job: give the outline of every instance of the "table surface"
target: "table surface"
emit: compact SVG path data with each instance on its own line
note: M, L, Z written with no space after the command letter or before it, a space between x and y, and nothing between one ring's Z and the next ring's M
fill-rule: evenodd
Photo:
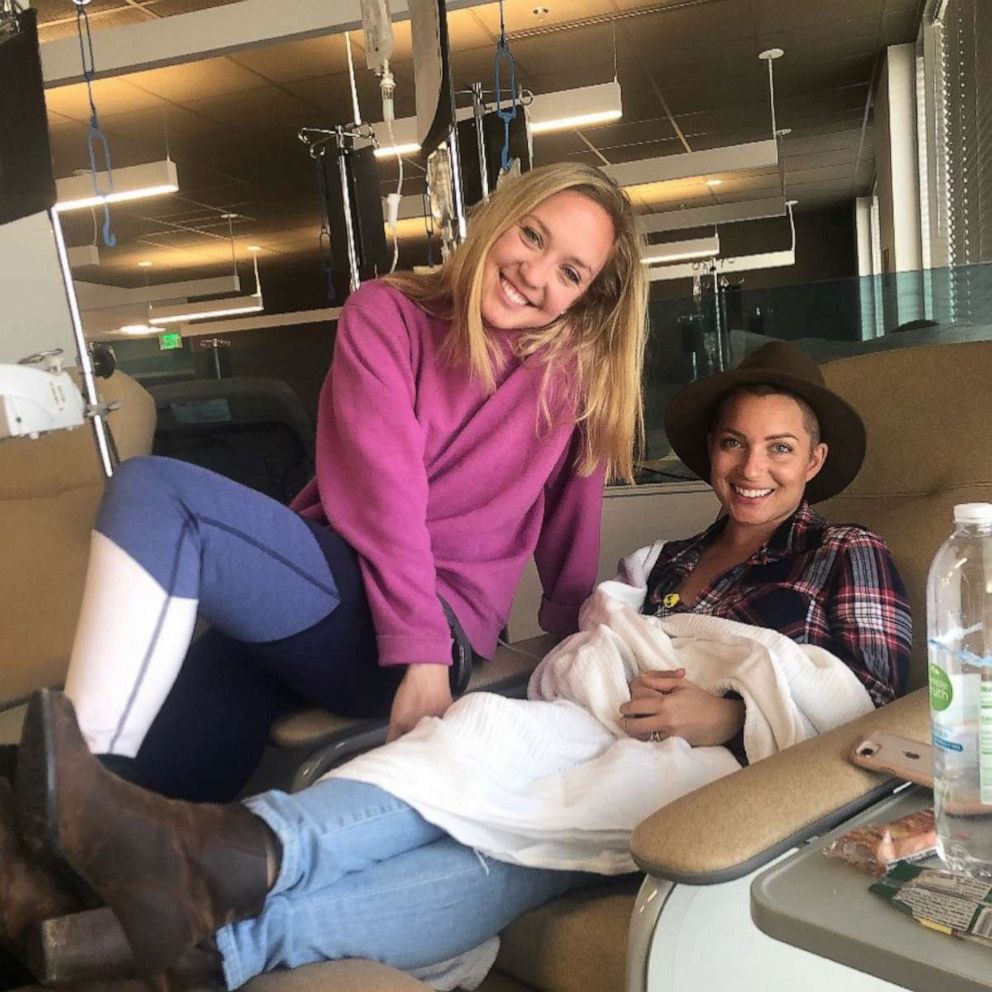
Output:
M825 857L822 852L831 841L853 827L867 823L887 823L932 803L931 791L914 786L891 796L758 875L751 885L751 912L755 924L769 936L918 992L967 992L992 989L992 948L932 931L890 906L885 899L867 891L874 878L844 860Z

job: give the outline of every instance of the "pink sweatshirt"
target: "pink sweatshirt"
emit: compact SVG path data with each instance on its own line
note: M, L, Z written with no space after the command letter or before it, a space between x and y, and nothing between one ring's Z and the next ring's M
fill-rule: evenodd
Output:
M511 358L497 378L497 389L490 395L459 366L439 355L449 324L431 316L394 288L372 281L351 295L339 319L333 361L321 394L318 411L316 475L292 504L305 518L331 525L357 551L378 639L380 665L451 661L451 639L438 594L450 604L477 653L490 658L508 617L514 592L528 557L534 555L544 591L539 620L545 631L564 635L576 631L578 607L592 589L598 566L604 470L580 477L573 469L580 442L573 407L559 412L550 427L538 417L543 366ZM501 341L508 355L510 334Z

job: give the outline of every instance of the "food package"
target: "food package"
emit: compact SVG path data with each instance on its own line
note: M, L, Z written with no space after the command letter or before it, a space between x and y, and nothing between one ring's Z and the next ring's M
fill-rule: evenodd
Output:
M866 870L873 875L882 876L892 864L901 860L918 860L933 854L936 849L936 835L933 808L928 808L907 815L889 824L870 824L856 828L844 834L831 843L824 852L827 856L841 858Z

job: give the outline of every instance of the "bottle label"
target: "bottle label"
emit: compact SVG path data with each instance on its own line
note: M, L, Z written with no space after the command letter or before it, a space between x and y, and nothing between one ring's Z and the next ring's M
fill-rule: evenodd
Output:
M979 766L980 798L982 805L992 805L992 681L982 681L980 691L979 746Z
M957 765L963 762L973 767L977 762L976 746L980 712L980 698L981 676L977 673L947 673L938 665L930 665L930 674L932 713L932 743ZM992 763L990 763L989 781L992 786Z
M937 665L930 663L929 668L929 685L931 709L935 712L944 712L950 705L953 698L953 691L949 676Z

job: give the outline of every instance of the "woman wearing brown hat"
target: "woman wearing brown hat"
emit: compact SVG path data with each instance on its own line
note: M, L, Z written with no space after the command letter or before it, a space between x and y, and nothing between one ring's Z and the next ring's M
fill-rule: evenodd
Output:
M409 970L474 948L526 910L598 876L482 858L392 794L362 782L336 777L293 795L273 791L227 807L164 800L108 773L87 750L66 697L44 692L31 701L16 783L20 839L14 835L10 788L0 782L0 937L23 938L35 921L66 912L74 900L50 867L68 879L77 877L111 907L47 923L33 944L35 971L60 969L62 979L108 978L139 972L173 988L209 976L233 989L262 971L336 957L372 957ZM857 472L864 450L864 428L854 411L826 389L815 365L787 346L772 345L757 353L737 371L689 386L673 401L667 423L674 448L692 468L711 481L727 515L702 535L666 546L644 568L650 610L696 610L777 629L798 641L825 646L854 668L877 704L901 691L910 640L909 614L901 584L881 540L860 528L828 526L807 505L841 490ZM684 679L667 677L657 684L646 678L634 683L626 729L638 736L679 735L694 743L723 743L733 738L741 722L741 702L711 695Z
M712 527L686 540L665 543L651 558L637 557L647 589L644 611L661 617L684 611L703 613L777 630L800 643L824 647L852 667L877 707L904 692L911 644L911 618L904 587L882 538L859 526L829 524L809 506L841 492L856 476L865 454L865 428L857 412L826 386L816 362L785 342L771 342L749 356L736 370L699 380L677 393L665 411L665 428L672 447L687 466L711 484L724 512ZM696 746L731 743L743 725L744 705L738 698L713 696L674 673L641 676L632 686L632 700L623 707L626 731L637 737L679 736Z

